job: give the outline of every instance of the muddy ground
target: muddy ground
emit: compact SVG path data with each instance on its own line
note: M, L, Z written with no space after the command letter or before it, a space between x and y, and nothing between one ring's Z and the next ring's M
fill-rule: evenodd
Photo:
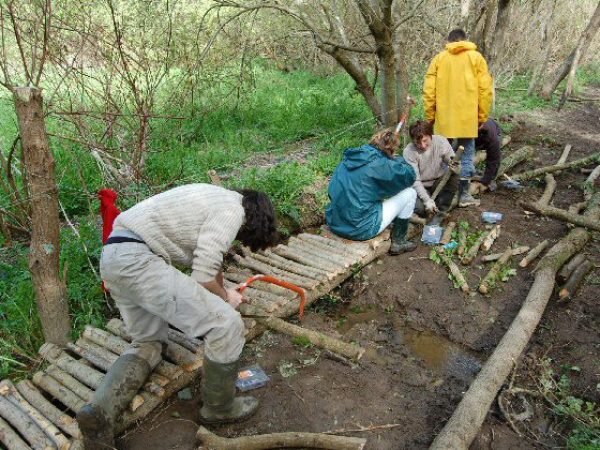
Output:
M421 245L415 253L376 260L330 295L312 306L302 324L369 347L369 357L355 367L329 358L317 349L294 345L289 337L268 332L246 347L244 363L260 365L272 379L266 386L251 392L262 401L257 415L243 424L213 428L218 435L233 436L286 431L336 432L368 438L367 449L426 449L452 413L470 383L513 320L533 281L532 268L518 269L519 256L511 262L517 273L486 297L476 293L466 296L453 286L444 268L427 259L430 248ZM572 302L560 306L553 297L512 378L512 385L537 392L543 372L548 369L540 363L546 359L557 374L568 374L573 395L600 402L600 271L596 268ZM593 104L578 104L559 114L551 110L501 119L512 124L512 141L507 153L527 143L537 148L536 159L517 170L549 164L557 160L566 144L573 145L569 161L600 150L600 107ZM503 212L502 233L490 252L499 252L514 243L533 246L545 238L554 243L569 231L564 223L524 213L518 201L538 199L544 183L532 181L520 192L502 190L483 196L480 208L454 210L450 220L469 222L472 230L484 229L479 216L483 210ZM526 399L532 406L525 420L514 418L511 428L495 402L471 449L519 449L563 446L571 424L550 413L547 401L534 395ZM131 430L119 441L120 448L133 450L197 448L194 438L199 404L198 386L193 386L193 400L173 399L137 428ZM557 175L558 186L553 202L555 206L564 208L583 199L579 186L586 176L575 170ZM478 259L467 269L469 285L474 289L488 270ZM598 234L585 248L585 254L598 265L600 261ZM523 399L513 398L516 408Z

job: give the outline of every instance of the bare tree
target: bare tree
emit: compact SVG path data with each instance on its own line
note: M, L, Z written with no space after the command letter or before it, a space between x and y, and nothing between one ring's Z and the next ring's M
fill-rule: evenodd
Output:
M22 146L31 213L31 237L29 263L36 295L37 303L44 334L46 341L62 345L68 342L71 328L68 308L66 284L59 273L60 239L58 190L55 178L55 163L45 127L42 91L39 87L47 58L50 35L52 12L50 0L39 2L9 1L0 5L1 48L0 65L2 76L0 83L13 93ZM19 64L15 66L9 56L11 49Z
M544 86L541 92L543 98L550 99L552 95L562 80L566 77L573 66L576 67L580 60L583 60L584 56L600 27L600 1L598 4L587 26L582 33L576 46L564 62L558 69L555 74Z
M259 10L271 10L290 18L305 32L311 35L316 47L333 58L350 76L355 82L357 91L362 95L373 114L379 122L388 126L396 122L406 100L408 81L408 74L402 41L399 37L398 32L401 26L421 14L420 8L425 0L398 2L391 0L352 0L324 2L312 1L283 4L267 0L248 1L240 0L214 0L214 9L232 11L224 20L222 28L229 22L243 14ZM375 80L371 80L369 76L370 64L374 64ZM375 90L378 82L380 87L380 94Z

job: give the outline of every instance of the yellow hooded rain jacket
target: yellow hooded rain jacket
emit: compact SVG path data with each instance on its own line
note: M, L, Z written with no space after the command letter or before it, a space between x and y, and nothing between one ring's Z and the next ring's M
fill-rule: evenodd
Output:
M478 124L487 121L493 98L493 81L484 58L478 51L474 43L467 41L460 41L446 44L446 50L435 56L430 65L425 77L423 98L426 117L428 121L435 120L435 132L448 138L476 138L478 134Z

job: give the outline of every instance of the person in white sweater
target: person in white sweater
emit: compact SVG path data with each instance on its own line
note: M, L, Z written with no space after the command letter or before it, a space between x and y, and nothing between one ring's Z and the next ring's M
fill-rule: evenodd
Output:
M428 122L421 120L412 124L409 129L412 142L404 149L403 156L408 163L413 167L416 173L416 179L412 187L417 191L418 196L414 211L419 215L440 213L436 216L440 220L449 210L460 181L459 175L453 171L448 182L438 195L437 202L430 197L440 180L448 170L452 170L453 164L454 151L449 142L445 137L433 134L433 126Z
M84 436L87 449L114 448L113 428L115 419L127 405L150 373L161 360L163 347L167 341L168 323L173 325L190 337L204 337L204 372L202 390L203 405L200 411L200 421L204 423L223 423L240 421L250 416L257 409L258 401L252 397L235 397L235 383L240 355L245 342L243 321L236 309L243 299L237 289L224 289L221 267L223 258L235 239L255 251L276 244L278 237L275 210L267 194L248 190L234 191L208 184L189 184L172 189L146 199L120 214L115 220L113 230L103 249L100 264L101 275L123 318L127 331L132 338L132 346L112 366L90 404L86 405L77 416ZM191 268L190 275L180 271L178 267Z

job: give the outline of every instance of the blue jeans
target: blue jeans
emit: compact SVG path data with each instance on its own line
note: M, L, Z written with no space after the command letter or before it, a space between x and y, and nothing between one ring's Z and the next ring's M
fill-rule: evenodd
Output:
M461 145L465 148L461 159L461 178L470 178L475 175L476 172L474 163L475 149L475 138L454 138L452 142L452 146L455 151Z

